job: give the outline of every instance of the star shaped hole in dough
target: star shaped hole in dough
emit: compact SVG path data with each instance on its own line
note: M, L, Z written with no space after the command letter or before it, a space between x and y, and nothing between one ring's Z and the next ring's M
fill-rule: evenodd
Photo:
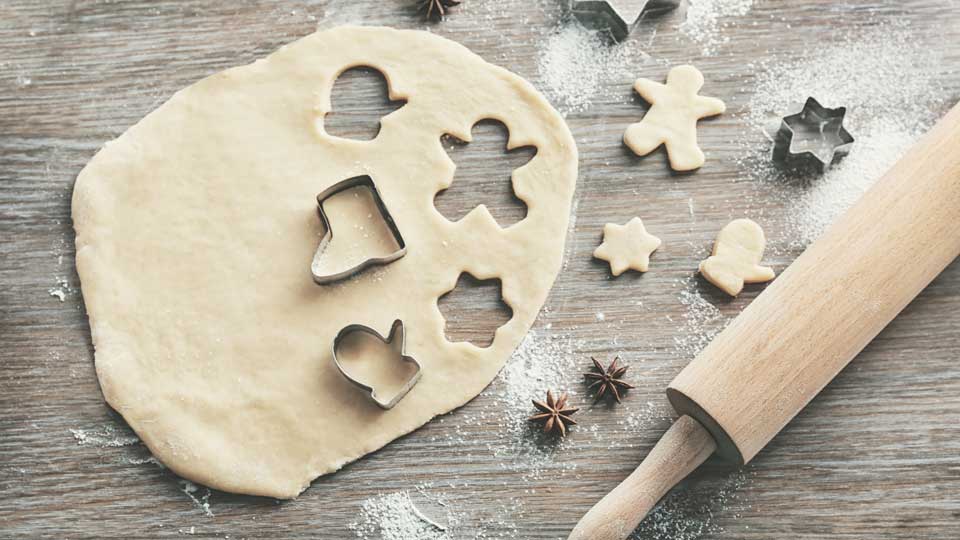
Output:
M502 122L491 119L483 119L472 126L470 141L464 141L452 135L445 135L441 141L446 152L456 167L453 180L449 187L438 192L434 200L435 208L450 221L458 221L482 204L501 228L506 228L523 220L527 214L527 205L517 196L513 186L513 172L529 163L538 153L535 146L510 145L508 128Z
M636 92L651 105L641 121L628 126L623 137L624 143L639 156L647 155L662 145L666 147L671 168L676 171L691 171L699 168L705 163L705 157L697 142L697 123L699 119L717 115L725 112L725 105L720 99L697 95L704 83L703 75L692 65L683 65L671 68L665 85L648 79L637 79L634 85Z
M650 256L663 243L659 238L648 233L639 217L634 217L625 225L609 223L604 226L604 238L600 246L595 249L593 257L608 261L613 276L618 276L630 269L645 273L648 269Z

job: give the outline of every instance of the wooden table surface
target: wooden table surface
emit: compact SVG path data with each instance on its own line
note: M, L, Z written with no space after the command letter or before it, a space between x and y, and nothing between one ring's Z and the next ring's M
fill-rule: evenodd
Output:
M450 526L446 538L564 538L582 513L634 468L671 420L663 390L704 338L734 316L763 289L757 286L729 301L693 274L719 228L733 217L751 216L763 223L771 243L766 260L781 272L799 252L781 193L744 172L742 136L756 76L764 63L812 53L851 32L876 28L908 33L942 56L936 79L943 101L929 113L940 116L960 95L960 3L949 0L756 1L749 13L720 20L722 41L711 55L678 29L685 9L646 21L626 47L638 52L623 70L606 79L589 107L566 115L582 156L574 225L568 240L566 265L534 329L539 358L555 350L565 384L584 400L579 372L591 355L624 357L637 387L620 407L587 407L569 440L553 448L532 436L524 443L505 433L504 380L498 380L475 401L314 484L295 501L282 502L194 488L154 463L120 418L104 404L94 373L92 344L75 267L70 198L76 174L104 142L114 138L177 90L211 73L256 59L317 28L350 22L424 29L407 0L180 2L170 1L0 0L0 538L356 538L379 495L407 492L419 510ZM681 486L635 534L640 539L742 538L960 539L960 264L954 263L753 462L738 472L713 459ZM630 95L635 76L662 77L668 64L694 62L707 76L706 94L724 98L731 112L700 127L709 162L695 175L670 175L662 152L644 159L633 157L619 142L626 125L640 118L646 105ZM537 58L544 38L560 23L560 11L551 0L466 0L445 22L428 27L544 87ZM518 218L504 183L512 160L496 160L503 136L494 127L464 149L457 178L463 187L438 199L449 216L486 201L505 219ZM591 255L606 221L624 222L638 214L665 243L646 274L613 278ZM489 333L496 302L480 287L445 303L453 334L478 339ZM343 130L360 133L363 119L382 108L381 89L362 76L350 76L336 88ZM701 298L720 309L718 315L690 304Z

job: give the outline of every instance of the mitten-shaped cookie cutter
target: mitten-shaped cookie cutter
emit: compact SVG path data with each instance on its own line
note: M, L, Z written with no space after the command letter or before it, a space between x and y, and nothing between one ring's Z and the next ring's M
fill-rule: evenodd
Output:
M325 232L322 238L311 266L314 281L318 284L329 284L346 278L356 274L371 266L388 264L401 258L406 254L406 246L401 234L371 177L363 175L350 178L339 182L326 189L317 196L318 210L319 216L325 228ZM389 228L398 246L397 250L385 256L365 259L358 264L343 271L331 274L323 273L318 266L320 258L332 239L334 232L329 219L324 209L324 202L334 195L341 192L359 186L364 186L369 188L379 212Z
M405 353L405 331L403 321L398 319L393 322L389 335L385 338L373 328L360 324L350 324L339 331L334 340L332 348L333 361L340 372L349 382L361 389L382 409L388 410L394 407L418 382L423 371L419 362ZM400 344L399 349L402 361L410 363L416 367L416 371L412 376L388 402L378 398L375 388L351 376L338 359L338 350L341 343L347 336L358 331L368 333L389 346L399 339Z

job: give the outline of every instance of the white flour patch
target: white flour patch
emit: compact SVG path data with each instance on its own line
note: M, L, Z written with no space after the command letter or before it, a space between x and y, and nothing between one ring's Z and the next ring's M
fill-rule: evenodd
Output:
M678 333L674 339L675 343L675 349L679 357L691 360L699 354L726 325L727 319L719 309L702 296L700 289L700 284L694 276L675 281L674 286L681 289L678 295L678 299L685 309Z
M920 130L907 128L889 120L879 119L862 129L849 156L817 180L789 206L787 216L790 229L796 231L795 243L800 247L808 245L821 235L823 231L859 199L903 154L920 135Z
M362 503L359 520L349 525L358 538L389 540L451 540L448 530L449 525L441 524L436 520L425 515L412 501L408 492L401 491L368 498ZM452 517L448 514L445 518L449 524Z
M596 99L625 99L631 97L623 88L629 88L637 62L647 57L632 43L611 44L601 32L587 29L575 21L569 21L545 38L540 47L538 59L539 86L554 107L564 114L583 111L589 108Z
M786 228L792 236L780 241L788 248L801 248L813 241L838 217L857 201L937 118L944 108L946 93L940 82L945 69L940 55L924 44L924 38L911 33L904 25L885 23L841 37L838 42L812 50L802 59L784 62L767 62L753 67L758 73L745 117L754 133L745 135L742 144L748 149L741 161L749 177L773 189L773 196L781 198L786 208ZM811 96L827 107L848 107L844 124L855 140L849 154L822 175L804 176L781 170L770 160L770 145L757 144L756 131L772 141L783 115L797 111L807 97Z
M733 22L736 18L747 14L753 6L754 0L690 0L687 7L686 18L679 28L681 32L700 46L704 56L715 54L719 46L729 41L729 37L721 35L721 31Z
M107 425L99 428L89 429L70 429L70 431L79 446L95 446L103 448L122 447L136 445L141 443L140 439L134 434L126 430L120 429L113 426Z

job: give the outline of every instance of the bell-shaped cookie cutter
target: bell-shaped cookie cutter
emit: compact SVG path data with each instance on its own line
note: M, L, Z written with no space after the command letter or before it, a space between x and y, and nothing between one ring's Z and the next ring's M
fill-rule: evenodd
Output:
M335 337L332 348L332 355L334 363L340 373L352 384L363 390L380 408L387 410L392 409L418 382L422 374L422 368L419 362L405 353L405 329L402 320L398 319L392 323L389 335L385 338L373 328L360 324L351 324L341 329ZM401 360L413 364L416 368L416 372L401 388L394 397L387 401L380 399L377 395L375 388L351 376L340 362L338 356L338 350L341 343L348 335L358 331L368 333L388 345L393 344L395 340L399 339Z
M388 264L401 258L406 254L406 245L400 232L393 218L385 204L372 178L366 175L362 175L349 178L332 185L317 196L318 212L325 229L311 266L314 281L318 284L329 284L346 278L356 274L371 266ZM369 188L380 214L388 226L399 248L395 251L385 256L368 258L356 265L343 271L331 274L324 273L318 269L318 261L332 239L334 232L329 219L324 209L324 202L334 195L341 192L359 186L364 186Z

